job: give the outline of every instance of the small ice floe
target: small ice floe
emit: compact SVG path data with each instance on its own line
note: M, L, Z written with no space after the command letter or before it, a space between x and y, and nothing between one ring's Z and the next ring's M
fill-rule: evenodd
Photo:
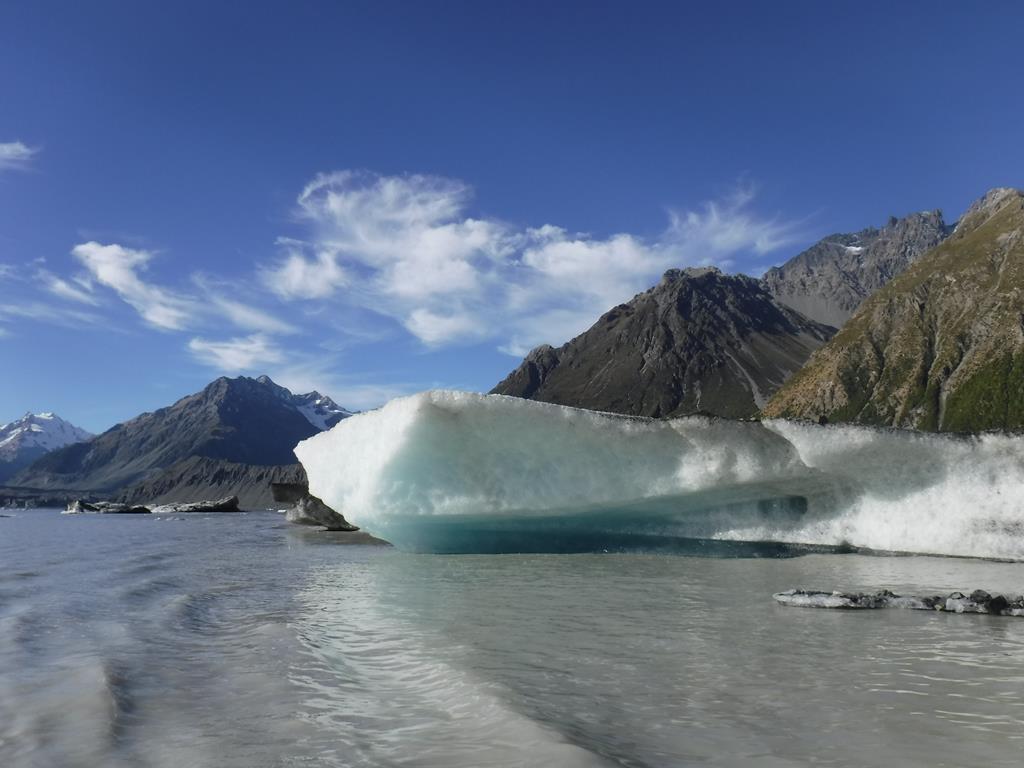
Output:
M897 608L957 613L972 613L1024 617L1024 596L1009 597L1002 595L992 595L982 590L976 590L968 595L956 591L948 595L920 596L902 596L885 589L876 593L849 593L794 589L773 594L773 598L782 605L800 607L846 609L864 609Z

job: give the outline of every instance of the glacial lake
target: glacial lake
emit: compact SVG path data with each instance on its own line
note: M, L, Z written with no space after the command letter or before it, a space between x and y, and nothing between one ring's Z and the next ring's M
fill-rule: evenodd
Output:
M793 587L931 593L976 589L1024 592L1024 564L946 558L813 554L788 558L709 558L666 555L407 555L389 548L339 544L339 535L291 527L276 513L181 516L60 516L56 510L7 511L0 521L0 765L6 768L366 766L752 766L1020 766L1024 749L1024 619L893 610L848 612L787 608L773 602L772 593Z

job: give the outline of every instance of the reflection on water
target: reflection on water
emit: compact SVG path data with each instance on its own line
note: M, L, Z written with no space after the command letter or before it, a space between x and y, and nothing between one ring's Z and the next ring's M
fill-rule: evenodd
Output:
M963 560L815 554L783 559L723 559L646 555L416 556L379 548L326 545L330 538L288 528L277 515L201 516L177 521L146 518L62 518L50 512L28 512L0 522L0 766L394 766L677 765L1017 766L1024 738L1024 620L894 611L844 613L784 608L771 601L771 592L793 587L939 592L970 587L1017 593L1024 588L1024 565Z

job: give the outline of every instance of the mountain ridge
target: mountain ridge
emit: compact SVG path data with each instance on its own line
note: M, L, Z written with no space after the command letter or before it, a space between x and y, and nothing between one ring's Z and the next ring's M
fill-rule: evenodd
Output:
M266 377L220 377L198 392L179 399L171 405L130 419L83 443L74 444L45 455L10 479L8 485L46 491L52 489L135 498L134 487L159 487L161 501L195 501L197 496L244 472L237 467L293 467L296 461L291 449L302 440L322 431L318 423L335 422L349 413L318 392L295 396ZM193 476L171 469L192 458L203 460L192 464ZM249 497L270 501L269 486ZM177 486L169 482L167 477L177 477ZM310 406L320 407L320 413L311 412Z
M839 328L845 323L864 299L907 268L922 255L942 242L954 230L945 223L941 210L911 213L903 218L892 217L881 229L869 227L854 233L837 233L824 238L779 266L769 269L761 279L765 287L776 299L812 319Z
M776 301L756 279L743 275L726 275L714 267L669 270L657 285L603 314L592 327L558 349L545 345L536 348L491 392L604 411L644 416L665 417L701 412L736 418L754 416L767 398L835 330L806 318Z
M947 239L865 301L848 323L774 396L764 410L765 416L843 421L937 431L1018 430L1024 428L1024 193L1010 188L996 188L973 204Z

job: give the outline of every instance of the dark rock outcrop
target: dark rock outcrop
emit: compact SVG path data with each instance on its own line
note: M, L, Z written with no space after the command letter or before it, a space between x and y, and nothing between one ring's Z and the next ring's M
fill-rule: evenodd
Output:
M668 271L658 285L606 313L590 329L558 349L538 347L492 392L590 409L640 416L667 417L701 412L730 417L753 416L792 373L801 367L811 353L830 337L835 329L810 320L776 301L756 279L741 275L726 275L711 267Z
M306 483L274 483L271 487L274 500L281 503L287 503L293 506L286 512L286 519L290 522L301 525L320 526L330 531L358 531L359 528L348 523L342 515L334 510L317 497L310 494Z
M250 465L192 456L177 462L154 476L121 492L116 498L125 502L163 504L181 502L192 502L229 495L237 496L244 507L251 509L271 508L275 504L269 487L276 482L306 483L305 471L296 463L281 465Z
M147 506L125 504L116 502L91 502L78 499L68 505L63 514L150 514L151 510Z
M923 254L941 243L950 233L940 210L912 214L900 219L892 217L882 229L868 228L855 233L830 235L778 267L768 270L762 281L766 289L781 302L810 318L840 328L866 298L905 270Z
M212 513L228 513L240 511L239 498L235 496L224 497L224 498L187 503L171 503L152 506L149 511L154 514Z

